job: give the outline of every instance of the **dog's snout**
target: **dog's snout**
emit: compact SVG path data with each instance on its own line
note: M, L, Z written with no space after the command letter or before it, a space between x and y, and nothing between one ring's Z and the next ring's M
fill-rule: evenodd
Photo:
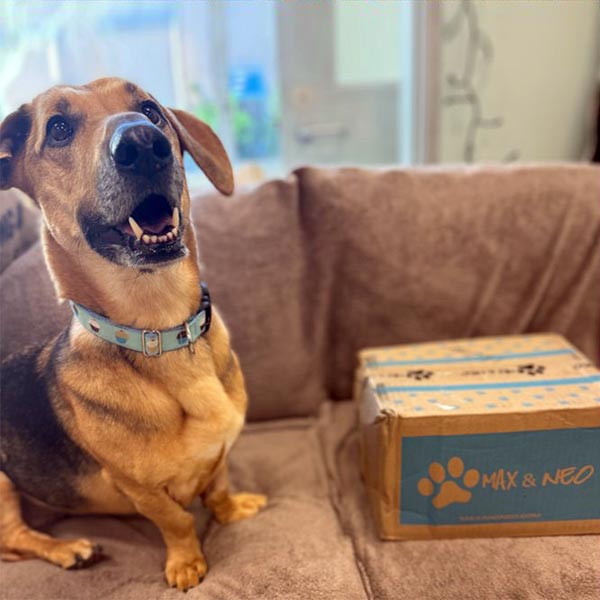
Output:
M109 145L110 154L118 169L136 174L149 176L161 170L172 163L172 152L170 142L160 129L151 123L142 120L131 122L126 122L119 125L112 135Z

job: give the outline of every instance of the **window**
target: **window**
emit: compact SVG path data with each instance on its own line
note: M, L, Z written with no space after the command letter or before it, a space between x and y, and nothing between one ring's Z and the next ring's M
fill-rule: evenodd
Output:
M280 175L300 163L332 163L377 164L398 162L400 156L399 109L401 5L394 2L364 7L359 3L293 3L253 1L186 2L128 1L81 2L62 1L21 3L10 1L0 4L0 117L46 88L58 83L81 84L101 76L114 75L132 80L153 93L162 103L187 109L211 125L222 138L236 168L251 164L265 176ZM198 172L190 160L189 170Z

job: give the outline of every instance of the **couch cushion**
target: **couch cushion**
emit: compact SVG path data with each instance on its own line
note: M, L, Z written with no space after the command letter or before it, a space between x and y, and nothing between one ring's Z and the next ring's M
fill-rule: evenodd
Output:
M231 331L233 346L239 355L250 396L249 419L260 419L315 414L319 404L326 397L323 372L324 364L316 341L322 338L327 324L313 314L313 309L321 316L312 290L307 289L307 268L313 248L305 233L297 178L292 176L284 181L272 181L252 191L228 198L213 194L196 199L193 205L193 217L196 227L204 276L209 284L212 295Z
M37 239L39 235L39 226L40 220L39 211L33 207L33 203L22 193L15 189L5 191L0 190L0 273L17 258L27 250Z
M1 358L18 351L29 345L51 337L63 329L72 317L71 312L66 304L59 305L52 282L46 268L40 243L38 242L10 265L0 276L0 338L0 354Z
M190 598L248 599L261 598L285 599L375 598L383 600L478 600L485 598L576 600L596 600L600 595L600 536L478 539L402 542L383 542L377 537L358 471L358 454L354 406L348 402L324 403L318 420L302 419L250 424L233 450L230 463L234 488L268 493L269 506L255 518L222 527L213 522L198 505L194 508L210 570L204 582L186 595ZM113 599L180 598L180 592L167 589L162 577L164 549L157 529L143 518L79 517L60 520L47 528L59 537L86 536L102 544L110 559L82 571L65 572L39 561L0 564L1 596L7 600L59 598Z
M309 250L306 289L315 319L326 323L326 338L314 346L326 363L327 391L331 398L350 397L357 350L365 347L487 335L548 331L560 332L596 362L600 357L600 167L555 165L531 166L392 170L379 172L356 169L329 170L308 168L298 171L306 244Z
M423 598L430 600L476 600L491 598L534 600L545 598L556 600L597 600L600 596L600 535L522 538L468 539L381 542L377 535L358 470L359 458L355 410L350 402L324 404L320 421L320 430L332 493L332 498L344 531L352 538L357 559L364 569L366 588L375 599L411 600Z
M200 586L189 591L185 598L254 599L259 598L364 599L365 594L350 541L343 533L329 500L327 480L323 466L316 422L308 419L291 420L256 425L247 428L232 453L230 461L231 479L238 490L263 492L269 495L269 505L254 518L225 526L208 521L206 513L196 505L197 522L209 566L208 575ZM85 536L101 544L110 559L79 571L63 571L40 560L0 564L1 597L6 600L40 600L64 598L139 600L146 599L181 598L181 592L168 588L163 578L164 547L157 529L143 518L77 517L62 520L48 527L52 533L61 537Z

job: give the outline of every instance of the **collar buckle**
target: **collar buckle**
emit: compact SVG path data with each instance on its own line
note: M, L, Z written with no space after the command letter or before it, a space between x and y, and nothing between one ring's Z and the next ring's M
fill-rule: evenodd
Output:
M162 339L162 335L160 330L146 330L142 330L142 351L145 356L150 357L157 357L163 354Z
M195 354L195 350L194 346L195 340L193 339L191 329L188 321L187 320L184 324L186 334L188 341L188 348L191 354Z

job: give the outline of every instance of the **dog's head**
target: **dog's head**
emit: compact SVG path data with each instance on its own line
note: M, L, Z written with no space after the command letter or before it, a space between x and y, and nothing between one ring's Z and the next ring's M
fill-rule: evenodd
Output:
M51 236L68 252L87 252L88 248L116 264L128 267L145 268L172 262L187 255L184 232L189 219L189 198L184 178L183 151L188 152L218 190L225 194L233 192L233 177L229 160L221 143L209 126L190 114L161 106L152 96L130 82L108 77L80 87L58 86L47 91L5 118L0 125L0 189L15 187L22 189L38 203Z

